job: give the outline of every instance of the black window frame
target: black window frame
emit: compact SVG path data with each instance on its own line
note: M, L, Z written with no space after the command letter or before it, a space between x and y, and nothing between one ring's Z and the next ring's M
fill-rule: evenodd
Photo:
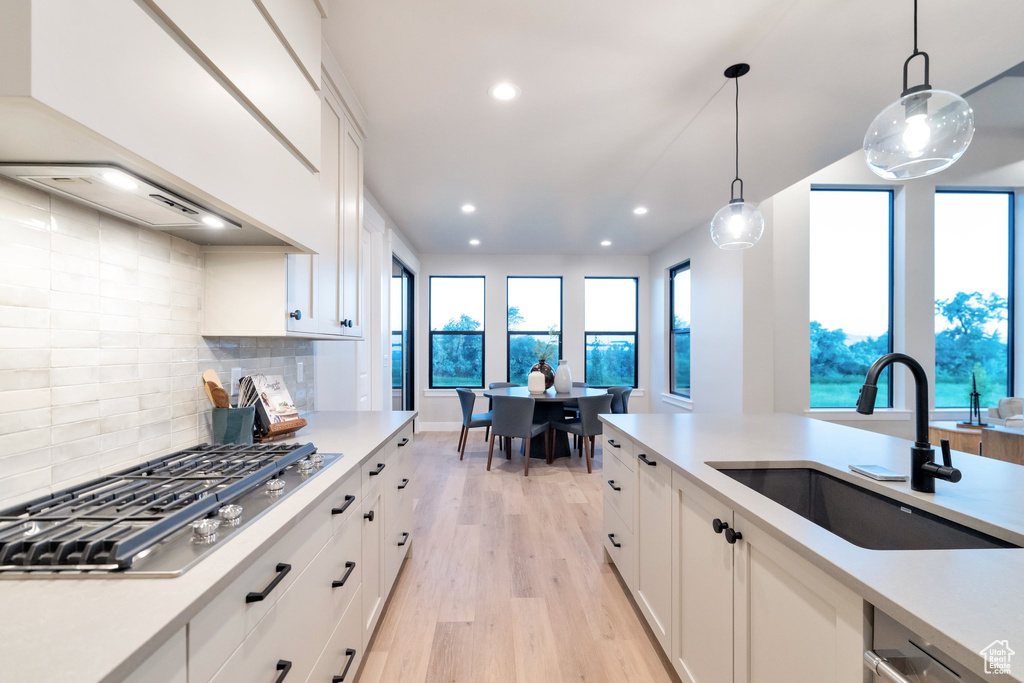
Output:
M894 350L895 298L895 200L896 188L889 186L862 186L820 185L811 187L811 192L884 192L888 194L888 297L887 336L888 340L887 353L892 353ZM888 375L887 385L888 389L886 404L880 409L894 409L894 378L892 365L884 371ZM810 396L808 396L808 408L814 410L833 410L851 408L853 406L814 406L810 404ZM808 367L808 382L810 387L810 361ZM812 284L808 281L809 289Z
M457 387L447 386L434 386L433 345L434 335L446 335L481 336L481 368L480 373L481 381L479 385L465 385L459 388L480 389L485 388L486 366L486 292L487 284L485 275L431 275L428 279L428 314L427 318L428 334L428 385L430 389L449 389L453 390ZM433 282L434 278L443 279L479 279L483 281L483 319L481 323L482 329L478 331L449 331L432 329L432 306Z
M513 336L550 336L550 330L531 331L523 330L513 331L509 329L508 320L509 298L509 282L514 279L551 279L558 280L559 286L559 319L558 342L558 357L555 364L563 358L564 326L564 284L562 276L508 275L506 279L506 381L511 383L511 340Z
M989 194L1008 195L1008 284L1007 307L1007 391L1006 396L1011 397L1015 396L1015 356L1014 350L1015 336L1015 253L1016 231L1016 193L1013 189L993 188L936 187L935 194ZM941 406L935 405L935 409L955 410L969 408L969 406ZM933 263L933 271L938 265Z
M684 271L691 271L691 319L692 317L692 276L691 261L688 259L669 269L668 287L669 291L669 307L668 311L669 325L668 364L669 370L668 387L671 394L692 400L692 376L688 394L677 390L675 383L675 349L677 332L686 334L691 340L691 369L692 367L692 346L691 327L675 328L675 294L674 279L677 274ZM692 320L687 322L692 326Z
M633 362L634 370L632 388L638 388L638 368L639 356L638 352L639 324L639 278L627 276L584 276L584 381L590 384L587 375L587 341L589 336L632 336L634 341L634 358ZM586 280L632 280L634 284L634 331L593 331L587 329L585 317L586 305ZM594 388L606 388L613 385L595 385Z

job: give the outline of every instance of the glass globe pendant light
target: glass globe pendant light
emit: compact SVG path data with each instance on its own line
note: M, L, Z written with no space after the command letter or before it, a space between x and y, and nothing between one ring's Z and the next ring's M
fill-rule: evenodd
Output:
M929 80L929 55L918 49L917 0L914 0L914 50L903 66L903 90L900 99L890 105L875 118L865 135L863 147L867 164L874 173L887 180L902 180L922 177L940 172L955 163L968 148L975 130L973 112L967 101L953 92L932 89ZM924 59L924 84L908 87L908 66L918 55Z
M711 223L711 237L716 246L724 250L735 250L748 248L754 246L762 235L764 228L764 217L754 204L746 203L743 198L743 182L739 175L739 104L738 79L750 71L749 64L742 63L731 66L725 70L724 75L728 78L734 79L736 84L736 132L735 136L736 146L736 174L730 189L730 202L716 213ZM734 192L739 182L739 196Z

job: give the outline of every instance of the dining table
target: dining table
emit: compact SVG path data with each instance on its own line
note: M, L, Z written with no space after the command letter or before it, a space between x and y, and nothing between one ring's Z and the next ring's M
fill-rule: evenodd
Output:
M607 389L586 388L573 386L568 392L556 392L553 386L541 393L531 393L526 386L488 389L483 392L484 397L507 396L535 399L534 423L543 423L566 422L565 409L566 402L585 397L599 396L608 394ZM554 430L554 457L571 457L567 431ZM546 458L544 437L542 433L531 440L531 457L542 459Z

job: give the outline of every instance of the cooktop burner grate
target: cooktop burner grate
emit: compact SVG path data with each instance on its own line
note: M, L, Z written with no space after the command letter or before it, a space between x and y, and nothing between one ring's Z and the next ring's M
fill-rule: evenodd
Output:
M191 522L203 517L316 452L312 444L207 445L203 444L93 480L0 512L0 567L110 569L127 569L135 556Z

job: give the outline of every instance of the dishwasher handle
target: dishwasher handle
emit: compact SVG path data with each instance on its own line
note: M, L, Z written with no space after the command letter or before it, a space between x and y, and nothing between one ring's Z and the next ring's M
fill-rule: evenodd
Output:
M892 664L872 650L864 651L863 657L865 665L870 671L886 680L896 683L913 683L913 681L905 676L895 668Z

